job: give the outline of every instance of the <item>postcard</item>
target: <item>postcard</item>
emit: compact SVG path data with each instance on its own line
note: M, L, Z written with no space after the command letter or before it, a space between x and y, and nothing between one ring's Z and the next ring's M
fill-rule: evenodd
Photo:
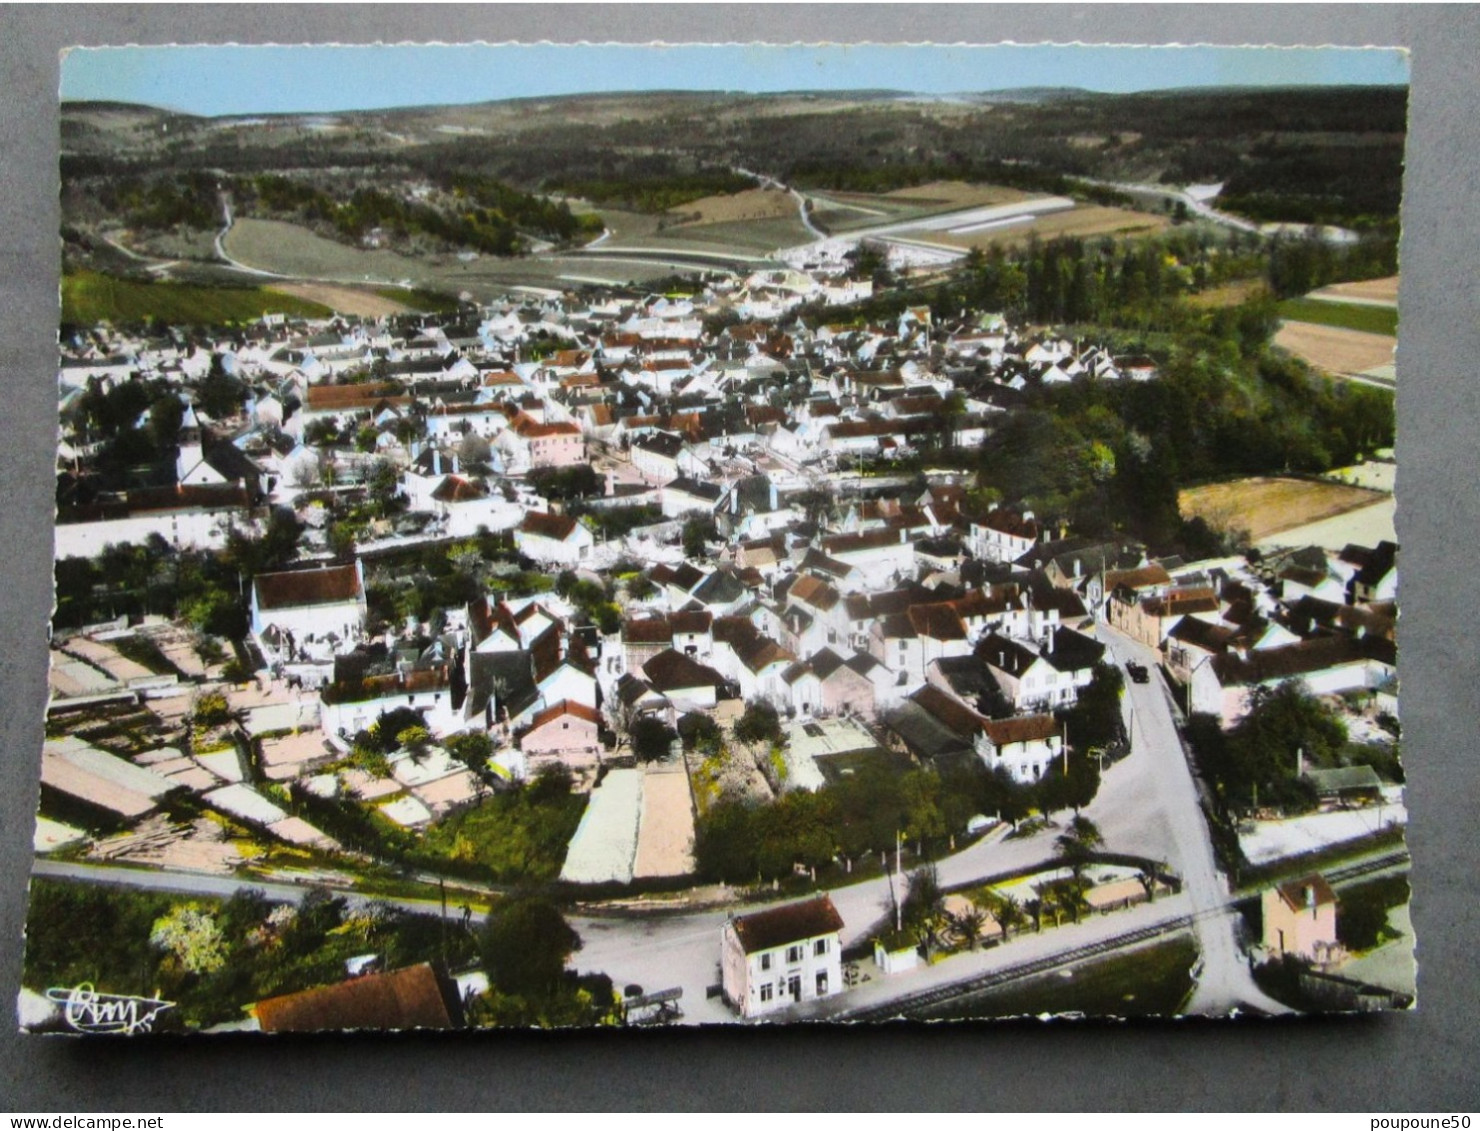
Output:
M77 48L63 58L55 610L19 1024L29 1032L85 1034L885 1022L1029 1017L1232 1017L1413 1008L1415 991L1398 706L1394 366L1408 55L1396 49L555 44Z

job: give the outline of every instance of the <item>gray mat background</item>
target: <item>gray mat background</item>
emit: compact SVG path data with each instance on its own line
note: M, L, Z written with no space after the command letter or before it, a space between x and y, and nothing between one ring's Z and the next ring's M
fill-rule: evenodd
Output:
M1480 368L1477 54L1480 15L1474 7L1330 6L538 6L260 6L8 6L0 11L0 524L0 1014L0 1108L20 1111L706 1109L1201 1109L1452 1110L1476 1107L1477 1086L1477 790L1475 549ZM87 1043L16 1036L8 1005L19 978L24 901L45 699L46 633L50 598L57 248L57 50L72 43L469 41L474 40L1043 42L1399 45L1412 49L1410 136L1403 221L1399 424L1403 711L1420 959L1420 1009L1411 1015L1282 1023L1030 1024L628 1034L483 1034L444 1038L201 1039Z

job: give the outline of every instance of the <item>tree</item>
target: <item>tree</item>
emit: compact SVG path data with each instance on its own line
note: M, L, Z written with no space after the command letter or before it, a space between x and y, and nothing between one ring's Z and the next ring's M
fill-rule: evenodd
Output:
M719 536L717 527L713 516L701 514L685 520L682 529L682 543L685 555L690 558L701 559L706 556L706 543L717 540Z
M911 872L908 877L908 889L901 907L901 918L904 925L917 931L927 948L927 954L936 941L938 924L943 915L944 897L935 865L927 865Z
M409 728L424 728L425 721L421 713L411 708L402 706L381 714L372 728L372 737L384 753L392 753L399 748L399 736Z
M416 725L401 730L396 736L396 744L409 753L414 763L420 764L430 752L433 736L425 726Z
M482 964L491 984L504 993L538 1001L556 997L565 982L567 960L582 946L579 934L571 928L555 905L537 896L516 894L498 902L490 912L479 941Z
M969 950L975 950L983 932L987 918L985 913L974 905L949 917L952 931L960 941Z
M736 740L752 745L783 742L785 736L781 727L777 710L767 702L756 701L748 704L744 712L734 725L733 732Z
M387 459L381 458L374 461L367 470L365 482L367 491L379 514L383 516L392 511L399 489L399 474L394 464Z
M997 893L992 906L992 912L1005 940L1010 933L1021 926L1025 918L1023 907L1016 898L1008 894Z
M195 974L206 974L222 968L226 961L226 942L220 927L213 916L195 903L186 903L176 907L155 922L150 934L150 942L156 947L169 953L185 972Z
M448 737L444 744L448 752L452 757L466 766L476 775L480 777L487 772L493 749L492 741L486 732L479 731L468 731Z
M634 755L639 762L654 762L668 758L674 740L678 737L677 732L656 716L646 714L631 725L628 732Z
M1103 846L1104 840L1097 826L1088 818L1076 815L1070 823L1067 830L1055 840L1055 855L1072 869L1076 881L1081 877L1084 869L1091 860L1095 850Z

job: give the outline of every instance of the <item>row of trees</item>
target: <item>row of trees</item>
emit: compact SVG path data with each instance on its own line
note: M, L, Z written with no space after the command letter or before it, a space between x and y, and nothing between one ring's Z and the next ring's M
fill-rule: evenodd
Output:
M1202 774L1213 786L1224 809L1235 813L1264 805L1296 813L1313 808L1318 800L1312 783L1298 774L1301 753L1310 768L1339 766L1347 738L1346 726L1334 712L1308 691L1300 681L1290 680L1273 687L1256 687L1251 694L1250 710L1236 727L1224 732L1216 715L1194 714L1188 724L1188 739Z
M900 835L920 853L945 850L977 814L996 815L1015 824L1035 811L1049 813L1087 805L1099 788L1098 756L1073 752L1032 785L1017 784L1004 772L991 773L974 760L937 768L918 768L899 773L883 764L867 765L814 791L792 790L771 803L723 796L698 817L696 832L696 869L705 880L742 883L790 876L795 866L821 869L837 864L847 869L872 854L891 854Z

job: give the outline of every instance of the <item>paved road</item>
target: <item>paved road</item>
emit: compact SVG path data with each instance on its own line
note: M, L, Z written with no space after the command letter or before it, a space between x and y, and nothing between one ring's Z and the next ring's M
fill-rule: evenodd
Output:
M1140 193L1183 203L1191 213L1201 218L1244 232L1259 234L1261 230L1257 224L1215 209L1182 190L1159 185L1107 181L1078 176L1077 180L1127 193Z
M253 880L249 878L151 870L127 867L78 864L37 858L32 863L32 875L130 887L138 889L227 898L244 889L261 890L269 899L297 904L315 887L325 888L345 897L351 907L361 907L374 903L384 904L421 914L436 913L441 909L438 901L384 897L340 889L326 884L299 884ZM454 896L449 894L448 905L449 915L462 915ZM474 918L481 920L482 916L474 912Z
M1183 877L1183 890L1191 899L1194 929L1202 959L1202 970L1187 1012L1222 1015L1249 1005L1269 1013L1288 1013L1288 1009L1269 998L1257 987L1236 934L1237 916L1229 905L1230 891L1226 878L1218 871L1195 780L1177 730L1170 691L1155 670L1159 654L1101 621L1099 634L1123 671L1126 662L1133 659L1153 669L1151 681L1142 685L1127 680L1133 743L1155 753L1161 771L1154 776L1159 809L1169 818L1175 843L1174 869Z

